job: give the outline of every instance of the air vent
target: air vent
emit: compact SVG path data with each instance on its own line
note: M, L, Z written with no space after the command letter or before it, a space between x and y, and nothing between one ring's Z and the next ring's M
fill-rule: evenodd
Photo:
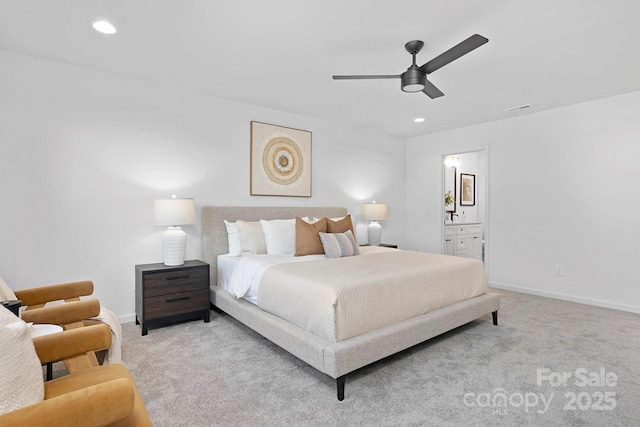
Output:
M528 104L524 104L524 105L517 106L515 107L511 107L504 110L504 111L509 112L526 109L532 107Z

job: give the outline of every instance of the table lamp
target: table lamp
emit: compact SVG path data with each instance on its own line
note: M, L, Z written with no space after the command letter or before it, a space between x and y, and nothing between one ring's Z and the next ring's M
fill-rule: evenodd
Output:
M190 198L183 199L179 199L175 198L167 199L155 200L153 204L153 224L169 226L162 236L163 256L164 264L168 266L176 266L183 265L185 256L187 235L179 226L192 224L196 223L194 199Z
M367 228L368 240L369 246L377 246L381 244L381 238L382 228L378 221L379 220L387 220L387 205L383 203L376 203L375 201L372 203L367 203L362 205L362 213L363 219L372 221Z

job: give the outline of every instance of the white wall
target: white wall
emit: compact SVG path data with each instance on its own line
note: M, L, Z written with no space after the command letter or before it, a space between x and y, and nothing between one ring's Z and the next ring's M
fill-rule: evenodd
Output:
M640 91L624 95L407 140L407 247L435 252L440 252L441 214L441 155L488 148L489 244L487 248L489 255L488 275L491 284L500 287L632 311L640 313L640 289L637 271L640 230L640 193L636 169L640 159ZM555 275L556 263L564 266L565 274L561 277Z
M406 150L402 140L307 117L237 103L0 51L0 190L0 219L4 227L0 243L0 275L15 289L74 280L92 279L96 286L95 296L124 319L131 320L134 309L133 278L134 264L161 262L160 228L150 225L152 199L176 195L196 198L196 205L345 205L357 216L362 201L375 200L389 204L389 220L384 222L383 240L406 248L440 252L441 240L442 154L488 149L490 251L489 278L493 285L640 312L640 288L635 270L640 232L638 181L632 171L640 156L640 92L407 140ZM251 119L313 131L313 198L249 197L249 123ZM184 228L189 236L187 258L199 258L201 253L200 224ZM554 276L555 264L565 265L565 277Z
M15 289L76 280L93 279L96 289L94 295L126 321L134 318L134 264L162 262L160 238L164 228L151 225L151 201L176 193L179 197L194 197L197 205L281 205L346 206L354 216L359 216L361 202L375 200L388 203L389 219L384 224L384 241L404 244L404 178L405 147L404 140L292 114L232 102L6 52L0 50L0 190L0 220L4 228L0 242L0 275ZM249 122L254 120L312 131L312 198L261 197L249 195ZM200 223L184 228L188 235L187 259L201 257Z

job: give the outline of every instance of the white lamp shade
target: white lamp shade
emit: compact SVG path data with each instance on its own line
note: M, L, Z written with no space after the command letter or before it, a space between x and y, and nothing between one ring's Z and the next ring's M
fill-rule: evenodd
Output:
M362 205L362 213L363 219L368 220L387 220L387 205L383 203L368 203Z
M155 200L153 206L153 218L152 223L155 225L161 225L174 226L194 224L196 221L194 199L190 198L185 199L167 199Z

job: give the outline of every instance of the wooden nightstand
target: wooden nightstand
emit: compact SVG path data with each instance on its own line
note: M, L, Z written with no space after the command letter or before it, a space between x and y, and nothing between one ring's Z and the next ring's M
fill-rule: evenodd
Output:
M204 322L210 322L209 264L196 260L190 260L179 266L167 266L162 263L135 265L136 301L136 324L142 324L142 335L148 335L148 326L167 323L195 317L204 318Z

